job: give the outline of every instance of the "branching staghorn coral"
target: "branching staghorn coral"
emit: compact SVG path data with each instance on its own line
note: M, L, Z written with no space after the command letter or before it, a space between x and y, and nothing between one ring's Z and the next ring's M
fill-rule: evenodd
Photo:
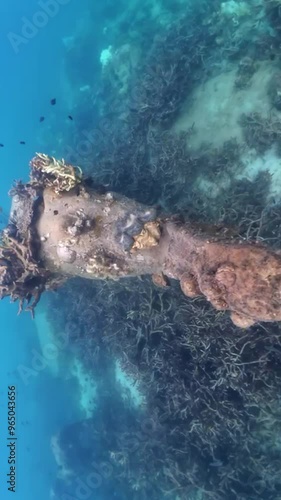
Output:
M278 497L280 479L277 473L280 450L275 436L276 420L280 419L280 408L274 402L281 386L280 367L280 327L276 324L257 326L246 332L235 327L226 315L214 310L202 297L186 301L176 282L164 289L153 287L148 277L118 281L88 281L84 286L81 279L70 282L55 296L50 295L50 316L56 318L56 323L67 335L76 355L81 356L91 371L96 369L96 346L100 348L99 353L119 360L123 370L129 375L144 396L144 404L139 413L140 423L136 432L125 435L118 426L118 443L112 451L117 457L126 456L126 463L113 463L115 474L131 488L141 476L145 491L154 491L155 497L162 498L164 494L172 500L176 495L183 500L195 490L208 492L202 498L220 500L236 500L238 492L242 500L255 500L266 495L272 500ZM115 430L110 426L104 439L108 442ZM135 442L138 452L127 444L128 440ZM139 494L130 494L136 500L144 498ZM244 480L251 474L251 483ZM107 449L106 442L102 449Z
M243 114L240 121L243 131L246 142L250 148L255 148L260 154L264 154L266 150L270 149L273 144L277 144L278 152L280 152L281 136L281 130L280 123L279 119L273 117L265 118L258 113L254 112L249 114Z
M197 488L200 498L220 500L254 500L258 498L277 499L280 491L280 480L278 474L278 446L270 452L266 447L269 439L260 437L259 432L266 433L261 420L268 420L268 434L274 435L276 415L270 405L280 391L280 334L278 325L257 326L246 332L235 327L224 312L213 309L202 297L185 300L176 283L162 290L155 289L149 279L129 278L121 280L73 280L51 301L56 325L58 315L64 316L61 323L90 367L96 362L96 352L107 344L115 356L116 352L126 372L132 375L147 397L147 418L161 414L161 433L146 436L141 425L130 437L136 437L139 444L138 453L127 445L128 434L118 433L117 445L112 451L114 484L127 484L123 496L137 500L147 498L167 498L185 500ZM203 203L199 193L192 189L191 175L203 171L204 161L210 176L220 175L227 168L235 170L236 166L230 156L218 158L216 154L209 158L212 148L197 161L188 154L179 154L184 148L168 144L168 135L150 126L158 120L161 129L161 112L168 123L180 104L177 100L177 74L167 90L158 77L165 73L166 53L165 46L161 57L156 57L157 68L148 83L153 92L144 97L153 105L138 116L136 107L111 126L109 141L107 131L92 147L95 163L93 168L91 155L84 160L105 185L114 183L114 190L145 203L161 202L168 214L183 211L195 220L220 220L220 236L234 220L239 226L235 236L228 230L229 242L241 241L250 242L263 241L264 232L261 228L271 226L266 232L271 244L276 217L274 206L270 215L264 216L265 182L247 182L233 183L223 196ZM256 36L245 36L245 30L233 25L230 30L235 36L226 33L216 41L224 65L226 56L235 57L242 52L253 56L261 45ZM134 238L121 229L131 227L132 218L129 214L118 223L117 236L130 253ZM201 59L207 75L212 62L215 73L220 64L217 58L205 53ZM82 219L73 212L67 231L72 234ZM108 105L108 92L104 93L109 111L123 109L124 101L117 98L115 106ZM174 100L165 110L165 93L174 93ZM267 36L268 54L272 55L274 39ZM103 451L107 450L108 436L103 427L100 434L104 437ZM214 16L208 16L208 27L214 31ZM93 276L98 267L94 258L90 266ZM161 283L164 274L153 275L153 281ZM100 265L111 261L99 254ZM140 71L138 86L142 83L144 72ZM185 76L190 91L188 71ZM136 220L133 229L140 225ZM104 422L108 413L105 407ZM80 164L75 157L73 164ZM156 139L150 138L154 131ZM155 448L149 447L152 440ZM278 247L278 233L275 241Z
M207 55L214 40L214 34L205 26L198 22L198 12L194 13L192 8L186 13L164 32L155 38L143 64L140 65L141 79L137 74L132 81L132 92L130 92L130 106L138 115L139 120L143 123L161 123L170 121L177 113L187 93L192 87L199 74L202 75L202 62Z

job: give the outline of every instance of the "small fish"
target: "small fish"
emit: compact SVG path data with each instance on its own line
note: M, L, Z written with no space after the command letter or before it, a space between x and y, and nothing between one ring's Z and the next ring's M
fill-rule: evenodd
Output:
M56 103L56 98L52 98L50 101L51 106L52 105L55 105Z
M25 141L21 141L19 142L21 145L25 145L27 143Z
M73 121L73 117L70 115L68 115L69 120Z
M4 144L0 143L0 147L3 148L4 146Z
M44 121L45 119L44 115L43 117L42 115L39 119L39 121L40 123Z

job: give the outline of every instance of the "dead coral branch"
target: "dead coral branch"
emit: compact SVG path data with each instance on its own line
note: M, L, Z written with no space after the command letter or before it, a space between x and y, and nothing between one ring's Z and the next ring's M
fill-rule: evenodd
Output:
M57 194L65 191L69 191L82 182L82 171L80 167L76 167L66 163L64 159L58 160L48 155L41 153L36 153L36 156L30 161L31 171L30 175L32 183L41 185L44 187L51 187Z

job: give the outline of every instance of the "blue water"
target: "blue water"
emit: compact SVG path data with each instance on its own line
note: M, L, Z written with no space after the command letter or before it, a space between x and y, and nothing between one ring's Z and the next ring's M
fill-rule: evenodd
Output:
M17 316L17 304L10 304L7 298L0 305L1 342L0 371L0 498L4 500L8 498L15 498L19 500L46 500L50 498L50 489L55 476L56 466L50 447L50 439L67 417L62 399L63 387L58 380L54 381L45 370L33 375L26 381L19 376L20 367L31 367L32 349L39 349L34 323L28 314ZM0 141L5 147L0 150L1 179L0 184L0 205L5 213L9 213L10 201L7 195L13 179L27 179L29 160L39 148L38 139L38 116L59 112L60 108L59 103L63 98L61 86L61 60L65 49L62 43L62 37L70 35L82 8L87 8L87 1L73 0L59 6L58 12L53 18L49 17L45 26L39 29L35 36L24 43L18 45L16 54L8 37L11 32L20 35L24 25L23 17L29 20L40 10L40 2L33 0L11 0L0 4L0 31L1 35L0 50L1 69L0 92ZM7 491L8 454L7 441L7 395L8 385L15 385L17 390L16 425L17 447L17 485L15 494ZM58 98L58 108L50 110L49 100L54 97ZM26 141L26 145L19 145L20 140Z
M281 240L280 162L281 152L280 13L274 0L261 2L269 11L258 12L258 1L150 0L10 0L0 5L0 146L0 203L0 230L7 224L10 207L8 192L14 180L28 181L29 161L38 152L65 158L111 189L168 212L210 223L225 224L248 240L270 242L280 250ZM279 324L256 325L246 332L231 323L228 313L217 313L204 298L191 301L184 297L176 283L160 291L148 277L123 284L72 280L57 292L42 298L37 312L48 305L55 341L63 333L70 342L60 350L58 373L50 370L42 351L42 339L29 313L18 315L18 305L6 299L0 302L0 500L184 500L212 498L219 500L280 500L280 454L281 329ZM8 491L9 445L16 441L16 492ZM8 388L15 387L16 401L15 436L8 435ZM50 442L57 436L66 460L56 461ZM108 67L102 59L110 46L114 52ZM124 386L116 380L116 358L119 363ZM268 86L268 74L276 72L272 87ZM269 173L259 166L265 157ZM239 129L244 113L248 124ZM274 118L262 116L268 109ZM253 171L246 168L251 158ZM232 128L232 111L236 117Z

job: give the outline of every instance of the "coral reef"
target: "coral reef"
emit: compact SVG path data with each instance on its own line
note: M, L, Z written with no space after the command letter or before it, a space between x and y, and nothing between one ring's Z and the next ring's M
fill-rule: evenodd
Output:
M99 393L99 409L92 419L67 428L61 432L60 443L66 455L65 467L74 470L74 477L86 477L91 471L100 472L100 483L97 491L102 493L108 482L96 464L105 464L111 468L110 482L121 497L137 500L152 498L184 499L198 492L204 498L254 500L265 495L272 500L278 497L280 486L279 464L280 458L280 406L275 394L280 391L280 368L281 338L279 325L257 326L246 332L234 326L226 315L216 311L202 299L186 300L175 281L169 287L160 289L152 286L148 278L134 280L114 281L75 281L67 284L57 297L50 296L49 314L56 317L57 325L65 330L75 351L101 385ZM115 358L120 360L121 366L145 396L145 405L138 410L120 401L110 366ZM93 454L89 463L77 460L80 455L87 457L91 448ZM86 442L80 441L86 433ZM70 311L69 303L74 304Z
M52 157L41 153L37 153L36 157L33 158L30 163L31 169L31 173L30 175L32 184L37 186L37 180L39 187L41 183L45 187L51 187L57 195L58 193L65 191L69 191L77 186L82 181L82 172L80 167L73 167L72 165L66 164L64 160L59 161Z
M276 143L278 150L280 150L281 144L281 129L280 120L277 118L264 118L258 112L247 115L241 115L241 124L243 128L245 139L247 143L250 148L255 148L258 153L263 153Z
M162 273L169 278L180 280L182 290L187 296L204 295L217 310L230 310L232 321L240 327L247 327L258 321L270 321L281 320L280 296L281 290L281 258L279 254L264 246L232 236L225 227L219 229L215 226L199 226L171 218L156 217L156 212L134 201L111 192L100 195L83 183L81 170L39 153L31 162L31 190L35 185L43 202L35 208L29 230L31 236L26 241L20 232L18 242L6 236L2 253L3 259L1 271L2 286L1 297L11 294L14 299L24 297L29 300L30 294L36 294L32 310L49 282L53 286L53 276L63 277L74 276L97 278L114 278L152 274L158 275ZM22 264L18 268L18 276L14 276L16 266L8 273L16 261ZM28 192L27 203L30 199L28 184L21 194L24 203L24 192ZM14 223L17 228L17 217L14 210ZM28 253L31 246L37 250ZM39 261L33 260L36 253ZM24 250L18 251L20 244Z
M281 26L280 5L280 0L263 0L265 11L269 21L276 31L279 36L280 33Z
M57 434L56 443L61 459L58 478L54 488L54 499L81 497L81 480L89 497L141 500L159 499L272 500L280 499L280 427L281 337L279 319L281 225L279 93L280 39L279 0L220 1L138 0L131 2L106 0L89 6L87 20L79 20L76 31L66 40L64 96L76 117L64 133L56 126L57 133L46 135L41 148L51 153L43 159L48 173L34 167L29 184L18 183L12 191L12 215L4 233L10 251L3 249L0 276L11 285L6 294L31 301L33 291L56 288L54 278L65 279L64 288L47 295L50 320L69 340L70 351L97 386L97 404L88 408L88 417L66 426ZM123 400L113 371L116 361L143 396L137 409L129 397ZM100 55L109 46L112 58L102 67ZM39 269L35 283L31 268L35 262ZM25 259L15 260L19 244ZM86 175L82 179L80 170L69 166L80 165ZM66 157L66 161L56 163L53 157Z

